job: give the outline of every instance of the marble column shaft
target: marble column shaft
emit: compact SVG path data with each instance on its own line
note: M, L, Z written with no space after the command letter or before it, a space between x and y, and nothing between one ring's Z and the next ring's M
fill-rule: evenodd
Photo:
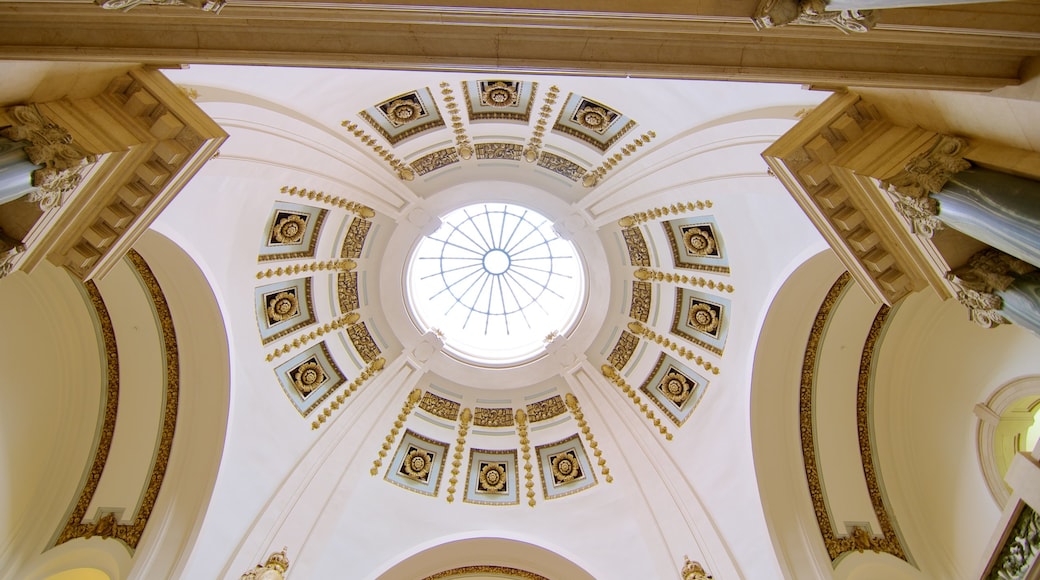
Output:
M19 141L14 141L4 138L0 138L0 205L19 198L30 192L33 188L32 181L32 173L43 166L31 163L23 148L30 143Z
M939 218L944 224L1032 265L1040 268L1040 182L982 168L972 168L951 176L941 191L930 196L939 202Z

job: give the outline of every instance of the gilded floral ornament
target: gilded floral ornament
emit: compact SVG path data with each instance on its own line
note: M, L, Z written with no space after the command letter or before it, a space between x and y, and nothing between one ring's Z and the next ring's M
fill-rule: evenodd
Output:
M710 231L699 228L689 228L684 231L683 236L684 245L686 249L690 254L698 256L705 256L715 253L716 242Z
M505 465L497 463L489 463L482 466L479 473L479 490L490 493L502 493L505 489L507 478Z
M240 580L284 580L285 576L289 567L289 561L286 554L287 548L284 547L280 552L273 552L268 558L264 565L257 565L254 569L247 572L241 576Z
M279 322L287 320L299 314L299 306L297 297L295 292L280 292L270 299L267 309L267 314L271 322Z
M552 474L555 482L558 485L581 479L583 475L574 451L569 450L551 457L550 458Z
M691 306L687 321L690 326L702 332L709 333L713 333L718 329L720 322L718 315L715 310L708 305L703 303L696 303Z
M609 124L611 119L609 114L604 108L588 105L576 113L575 118L581 125L598 133L603 133Z
M506 107L515 106L520 98L515 85L510 85L500 81L496 81L487 85L481 95L481 101L491 106L498 107Z
M676 372L671 372L665 376L660 386L661 392L672 402L681 407L689 397L694 387L685 376Z
M292 376L294 386L304 395L311 393L321 385L327 378L325 373L320 364L312 360L305 363L293 371Z
M386 106L385 111L386 117L396 128L413 121L418 118L423 114L423 109L416 101L409 99L398 99Z
M685 562L682 571L682 580L711 580L713 577L707 573L699 562L691 561L688 556L685 556Z
M428 478L432 465L433 458L431 453L413 447L407 454L400 470L403 475L420 481L424 481Z
M294 245L302 243L304 235L306 231L306 218L295 214L291 214L278 221L272 232L272 237L277 243Z

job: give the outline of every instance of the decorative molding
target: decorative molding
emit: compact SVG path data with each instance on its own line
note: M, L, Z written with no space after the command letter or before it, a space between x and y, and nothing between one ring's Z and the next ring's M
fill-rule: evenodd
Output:
M253 570L248 571L241 576L240 580L284 580L286 574L290 564L287 555L287 547L283 547L281 551L271 553L263 565L258 564Z
M628 251L630 264L637 267L647 267L651 266L650 256L646 241L641 228L636 225L631 227L625 227L621 230Z
M731 293L734 292L734 287L730 284L725 284L711 280L707 280L702 277L693 277L683 274L676 274L668 273L646 268L639 268L634 272L634 276L639 280L645 280L657 282L664 282L670 284L679 284L679 283L703 287L714 290L723 291ZM646 322L646 320L641 320L641 322Z
M329 210L308 206L280 202L276 202L258 257L258 262L307 258L314 258L319 237ZM305 246L302 250L292 251L292 246Z
M635 121L609 106L584 96L570 93L558 113L553 131L572 137L591 146L602 153L606 152L610 147L636 125Z
M761 0L752 18L755 27L760 30L794 24L821 25L831 26L847 33L863 33L872 29L878 23L878 15L876 10L856 10L852 9L833 11L827 9L828 0Z
M577 398L571 393L567 393L565 397L565 402L578 424L580 431L585 437L588 444L597 460L597 464L601 467L601 473L605 476L605 480L609 483L613 483L613 478L604 458L602 458L602 452L599 448L599 444L594 440L594 436L591 432Z
M51 547L59 545L74 539L97 535L105 539L114 537L117 525L114 512L99 513L98 521L88 524L82 523L104 471L114 435L117 414L120 385L118 350L111 317L98 288L93 281L86 281L83 286L96 313L106 358L104 376L106 383L103 405L103 419L93 452L93 460L77 499L64 525Z
M713 208L713 203L709 200L698 200L693 202L681 202L666 206L654 208L644 211L634 213L620 218L617 223L623 228L628 228L672 215L679 215L684 213Z
M360 258L362 253L367 236L372 226L372 222L359 215L352 220L343 241L340 254L340 258L350 258L355 259Z
M555 103L559 93L559 88L554 85L549 88L544 98L543 104L539 111L539 117L535 125L530 138L524 151L524 158L529 162L534 162L539 159L539 154L543 141L545 131Z
M358 353L366 363L370 363L380 355L381 351L374 341L367 327L365 322L358 322L347 327L347 334Z
M857 432L863 472L872 506L882 533L882 538L872 537L863 527L853 527L851 536L856 550L861 552L865 549L890 554L905 561L911 562L899 537L892 512L886 505L874 454L871 429L871 411L875 356L879 348L879 342L891 311L888 306L882 305L876 315L869 330L862 350L857 383L856 402Z
M460 151L454 147L443 148L423 156L410 163L411 168L417 175L422 176L452 164L460 163Z
M146 5L151 6L181 6L215 14L219 14L222 9L226 6L226 0L94 0L95 4L104 9L109 10L120 10L126 12L138 6Z
M652 288L651 283L637 280L632 282L632 290L629 313L630 317L640 322L647 323L652 303Z
M348 200L339 196L335 196L327 194L321 191L310 190L293 186L283 186L280 190L281 193L313 201L317 201L333 207L346 210L359 216L368 219L373 218L376 214L372 208L358 202Z
M657 134L653 131L648 131L626 145L617 153L605 159L600 166L589 172L583 178L582 183L585 187L590 188L597 186L606 176L608 172L615 168L624 158L633 154L639 148L650 142Z
M571 181L576 182L581 179L586 174L587 170L576 163L562 156L545 151L541 151L536 162L538 166L562 176Z
M292 341L284 344L266 356L266 362L272 362L277 358L290 352L294 349L304 346L310 341L315 340L333 331L343 327L351 325L357 322L360 316L356 312L352 312L330 323L327 323L308 333L301 335Z
M358 113L358 115L371 125L391 145L395 145L405 139L426 131L446 126L435 100L428 87L422 87L394 97Z
M16 141L24 141L31 143L23 149L32 164L44 166L32 172L31 183L35 190L30 193L29 201L38 203L41 211L46 211L60 207L68 195L79 186L85 175L97 161L97 156L90 154L77 144L68 130L48 119L36 105L14 106L5 111L14 124L0 130L0 136Z
M434 497L438 494L440 482L444 472L444 463L450 445L406 429L393 460L387 470L384 480L409 491L422 495Z
M312 430L316 430L329 419L333 411L338 410L341 405L363 384L373 376L384 369L386 364L385 358L379 357L373 361L342 391L336 396L332 403L327 406L323 410L311 424Z
M712 353L721 357L728 334L729 318L731 312L730 303L727 299L676 286L675 291L675 309L670 332Z
M462 85L470 121L491 120L519 121L525 124L529 122L537 91L538 83L530 81L490 80L464 81ZM475 84L471 93L471 83ZM522 106L526 100L526 107Z
M423 396L419 404L419 408L435 416L452 421L456 421L459 417L460 403L439 396L430 391L426 391Z
M653 402L678 428L687 421L701 401L708 385L708 380L695 373L684 365L664 353L660 353L658 359L650 373L638 390Z
M472 504L498 506L518 505L520 501L517 453L515 449L500 450L478 449L471 449L467 470L464 502Z
M720 371L718 367L684 346L680 346L667 337L658 334L648 327L638 322L633 321L627 325L628 329L636 335L645 337L646 339L671 350L679 355L693 362L707 370L713 374L718 375Z
M443 100L450 118L453 132L455 134L456 148L460 157L465 160L470 159L474 151L461 117L459 108L450 85L448 82L441 82L440 86Z
M551 419L567 412L567 408L559 394L546 399L526 405L527 417L531 423L539 422Z
M848 536L838 536L834 529L820 474L816 445L815 424L813 409L817 364L826 328L833 310L852 279L848 272L842 272L823 299L814 319L805 348L799 389L799 419L804 470L818 526L832 565L845 553L867 549L890 554L905 561L909 560L900 542L891 517L887 511L874 462L870 431L870 393L873 370L873 358L877 349L877 344L890 310L883 305L875 317L864 344L859 367L856 397L857 430L863 473L875 515L882 529L883 538L873 537L863 526L853 526Z
M502 142L485 142L475 144L476 157L481 160L496 159L519 161L522 159L524 147L523 144Z
M626 331L622 330L617 342L607 358L608 362L619 371L626 365L633 355L635 350L638 345L638 337Z
M968 147L968 141L964 138L943 134L937 134L934 143L926 150L908 160L899 173L884 180L882 187L906 197L919 198L931 193L939 193L952 175L968 169L972 166L964 157Z
M549 578L522 569L493 565L474 565L449 569L423 578L422 580L443 580L460 578L464 578L468 576L485 577L506 578L512 580L549 580Z
M167 470L176 427L179 403L179 356L177 339L169 307L161 287L144 258L131 249L127 257L149 294L155 314L160 326L161 344L165 354L165 379L164 404L158 441L147 485L132 523L128 524L119 523L114 513L109 510L92 524L82 524L83 519L96 491L106 464L114 432L118 409L119 383L119 369L115 334L108 311L99 292L91 281L85 285L92 304L97 312L105 345L107 383L104 421L90 472L76 504L52 548L77 537L88 538L96 534L105 539L112 538L120 540L133 555L152 513Z
M682 574L682 580L712 580L713 576L707 573L699 562L691 561L688 556L684 556L685 561L681 572Z
M458 404L448 400L437 397L441 401L454 404L454 415L458 415L458 432L452 465L451 476L449 480L449 484L447 498L448 503L453 503L459 472L465 447L465 442L472 416L469 408L465 408L459 415L458 408ZM433 394L427 391L420 403L420 408L427 401L427 397Z
M633 404L637 406L653 424L665 438L667 440L672 440L673 436L662 423L660 419L655 417L654 413L641 399L637 393L611 365L601 365L601 373L610 381L621 389L624 394L630 398Z
M395 422L381 447L370 471L371 476L377 475L380 466L387 453L392 447L398 433L401 428L414 407L420 401L422 393L420 389L416 388L409 393Z
M581 443L580 436L576 433L563 439L554 442L536 446L535 451L539 463L544 498L548 500L561 498L587 489L599 483Z
M337 294L339 306L342 313L348 313L360 309L360 302L358 288L358 275L356 271L348 271L339 273L337 280Z
M712 216L682 218L677 220L666 220L661 223L668 241L675 268L690 269L726 274L730 272L728 257L717 223Z
M943 229L944 225L939 217L939 206L938 201L926 195L919 197L912 197L903 195L891 185L886 189L895 199L894 207L910 224L912 233L931 239L939 230Z
M490 408L476 407L474 410L474 425L482 427L510 427L514 426L513 408Z
M528 436L528 430L527 415L523 409L517 409L515 413L515 420L517 427L517 431L520 441L522 457L524 461L525 482L526 494L528 501L528 505L533 508L536 504L533 479L534 479L531 462L530 443Z
M257 279L269 278L286 275L295 275L306 272L315 272L328 270L333 271L337 270L348 271L354 270L358 265L354 260L340 259L300 264L295 264L291 266L280 266L276 268L263 271L258 271L256 275Z
M377 144L377 140L369 135L362 129L356 123L344 120L341 125L364 145L368 147L389 166L392 171L401 179L405 181L412 181L415 176L414 171L408 167L399 159L391 153L389 149Z

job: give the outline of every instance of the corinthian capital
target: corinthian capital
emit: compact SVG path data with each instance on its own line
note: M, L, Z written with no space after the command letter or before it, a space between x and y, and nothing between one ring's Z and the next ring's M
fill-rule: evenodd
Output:
M904 166L903 170L888 180L886 184L890 190L895 190L901 195L915 198L940 192L950 176L970 168L970 164L964 157L968 143L965 139L949 135L938 135L938 138L927 151L910 159Z
M791 24L812 24L833 26L846 33L853 32L860 33L869 31L877 23L877 14L871 10L827 10L827 0L761 0L752 20L757 29L771 28Z
M127 11L141 5L174 6L185 6L203 11L210 12L217 14L226 4L226 0L95 0L95 3L103 9L112 10L120 10Z

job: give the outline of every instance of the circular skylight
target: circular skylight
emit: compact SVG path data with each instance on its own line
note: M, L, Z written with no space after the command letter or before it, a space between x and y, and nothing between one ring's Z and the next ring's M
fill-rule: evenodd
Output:
M585 294L583 269L574 245L557 235L550 220L537 212L513 204L488 203L466 206L441 217L442 225L435 233L420 240L409 264L408 293L413 314L420 326L440 333L447 349L459 357L478 364L501 365L522 362L542 353L550 336L565 334L576 321Z

